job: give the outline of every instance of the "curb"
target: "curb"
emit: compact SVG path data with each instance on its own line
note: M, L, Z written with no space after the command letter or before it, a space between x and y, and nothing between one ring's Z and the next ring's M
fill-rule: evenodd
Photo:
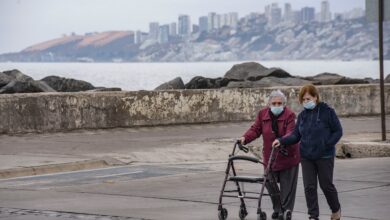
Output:
M36 166L29 167L15 168L0 170L0 179L19 177L26 176L30 176L46 174L64 172L75 171L89 169L103 168L113 165L103 159L101 160L93 159L95 160L90 160L73 162L67 163L55 164Z
M390 157L390 141L385 142L377 141L376 142L372 141L373 142L348 142L340 143L336 145L336 157L341 159L346 158L358 158L381 157ZM259 158L262 158L262 146L255 146L249 145L248 147L253 154Z
M378 157L390 157L390 142L381 142L377 141L379 142L348 142L340 144L337 148L337 154L336 152L337 157L344 158L357 158Z

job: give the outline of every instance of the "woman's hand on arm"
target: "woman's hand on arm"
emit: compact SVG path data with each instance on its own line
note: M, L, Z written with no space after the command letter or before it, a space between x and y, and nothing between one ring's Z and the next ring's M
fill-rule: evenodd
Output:
M279 145L281 145L279 140L277 139L276 138L272 144L272 147L277 148L281 146Z

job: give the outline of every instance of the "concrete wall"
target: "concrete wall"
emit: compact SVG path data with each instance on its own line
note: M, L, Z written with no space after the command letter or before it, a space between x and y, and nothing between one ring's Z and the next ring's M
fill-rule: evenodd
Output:
M159 125L214 122L252 120L259 109L267 105L267 97L272 88L265 89L239 89L156 91L76 93L48 93L0 95L0 133L51 132L78 129L85 129ZM321 98L335 108L339 116L365 115L374 115L380 113L379 85L347 85L345 86L323 86L319 87ZM282 91L288 96L288 105L298 112L302 109L297 100L300 87L283 87ZM390 114L390 84L386 84L385 88L386 102L386 111Z

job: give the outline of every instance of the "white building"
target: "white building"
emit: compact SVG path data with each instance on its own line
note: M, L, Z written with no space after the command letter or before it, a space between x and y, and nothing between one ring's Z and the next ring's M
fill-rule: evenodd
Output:
M208 31L213 31L211 30L217 29L216 22L217 24L217 14L214 12L210 12L208 15Z
M199 18L199 31L202 32L207 32L208 30L208 18L207 16L203 16Z
M292 8L290 3L285 3L284 9L284 13L283 20L286 22L293 22L293 13Z
M278 4L274 3L273 2L271 9L271 19L270 21L272 26L279 24L281 22L282 18L282 9L278 7Z
M282 18L282 9L278 7L278 4L276 3L272 3L271 5L267 5L265 8L265 15L270 25L274 26L281 22Z
M159 23L157 22L152 22L150 23L149 24L149 39L158 40L159 32Z
M189 36L191 33L191 25L190 16L186 15L180 15L178 21L179 19L178 26L178 31L179 35L184 36Z
M168 43L169 41L170 26L167 24L168 25L164 25L160 26L159 30L159 34L158 41L160 44Z
M229 26L233 28L236 28L238 23L239 17L237 12L231 12L227 15L229 15Z
M170 26L169 31L170 31L169 35L172 36L176 36L177 34L177 23L175 22L171 23Z
M136 44L141 44L143 41L142 36L142 32L139 30L138 29L135 33L134 42Z
M329 2L326 0L321 2L321 8L319 21L322 22L327 22L331 21L331 15Z

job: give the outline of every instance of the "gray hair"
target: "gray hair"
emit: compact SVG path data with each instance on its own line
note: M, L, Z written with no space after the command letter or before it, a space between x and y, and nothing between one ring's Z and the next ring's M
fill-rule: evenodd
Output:
M274 92L273 90L269 96L268 103L269 104L270 104L272 99L272 98L277 97L281 97L282 99L283 105L285 105L287 101L287 99L285 95L279 90L274 90Z

